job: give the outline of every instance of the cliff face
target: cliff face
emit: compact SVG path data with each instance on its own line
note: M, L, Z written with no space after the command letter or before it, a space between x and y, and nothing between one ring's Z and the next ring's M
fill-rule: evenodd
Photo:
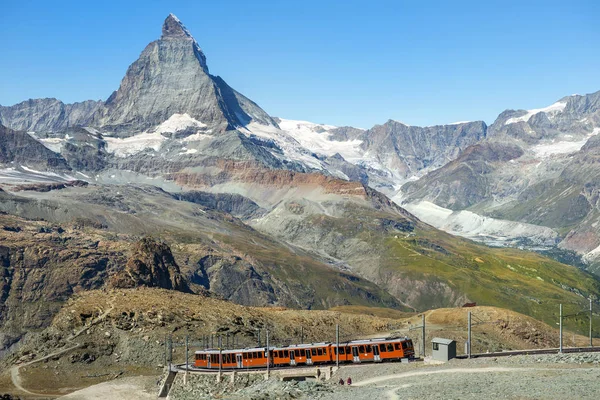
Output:
M5 164L13 166L25 165L45 170L48 169L62 171L70 169L65 159L61 156L48 149L36 140L26 133L13 130L0 125L0 165Z
M124 246L117 243L104 241L99 236L86 234L75 229L64 229L59 226L41 221L29 221L6 215L0 215L0 349L4 348L20 338L24 334L47 326L64 301L77 292L101 288L111 272L115 271L127 260L123 254Z

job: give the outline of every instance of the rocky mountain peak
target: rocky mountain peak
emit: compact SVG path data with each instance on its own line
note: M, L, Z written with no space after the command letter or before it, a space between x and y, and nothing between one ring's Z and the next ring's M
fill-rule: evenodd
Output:
M165 20L162 29L162 34L161 39L178 38L193 38L189 32L182 23L175 15L171 13Z

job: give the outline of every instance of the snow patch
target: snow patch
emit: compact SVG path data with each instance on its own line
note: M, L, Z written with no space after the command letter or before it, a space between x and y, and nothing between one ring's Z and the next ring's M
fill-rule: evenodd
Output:
M190 142L200 141L211 138L211 136L206 134L199 133L195 133L197 134L190 135L184 138L184 139L181 141L185 143Z
M566 106L568 102L557 102L545 108L528 110L526 114L520 117L511 118L506 121L504 125L520 122L527 122L532 116L541 112L547 113L553 115L562 112Z
M174 133L191 128L202 129L208 127L204 123L193 118L187 113L181 114L175 113L171 117L161 124L155 129L155 132L162 133Z
M185 155L198 153L196 152L199 150L195 149L190 149L182 148L183 151L178 154L181 155Z
M104 139L107 145L107 151L119 157L127 157L138 153L150 148L157 152L167 139L158 132L153 133L143 133L126 138L105 137Z
M578 152L592 136L594 136L600 133L600 128L596 128L585 138L578 141L553 141L549 143L539 144L530 148L535 154L537 158L544 159L557 154L568 154ZM564 138L569 138L573 135L565 135Z

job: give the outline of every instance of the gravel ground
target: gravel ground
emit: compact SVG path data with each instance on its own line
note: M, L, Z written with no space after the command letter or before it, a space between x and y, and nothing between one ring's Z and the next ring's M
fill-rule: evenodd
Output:
M222 383L216 387L213 379L196 379L185 387L176 386L170 395L171 399L213 398L255 400L278 399L366 400L385 399L557 399L600 399L600 353L577 354L502 357L465 360L454 360L444 365L431 365L420 362L405 364L398 363L344 366L334 374L329 382L306 381L302 382L280 382L274 378L266 382L262 379L242 380L234 385ZM350 387L336 384L340 377L346 378L351 376L354 384Z

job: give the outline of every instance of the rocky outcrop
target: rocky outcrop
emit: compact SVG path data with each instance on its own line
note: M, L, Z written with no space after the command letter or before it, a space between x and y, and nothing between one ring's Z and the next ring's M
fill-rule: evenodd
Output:
M109 286L116 288L132 288L142 286L176 290L184 292L190 292L188 285L182 277L179 268L173 256L169 247L166 243L146 237L133 245L130 256L124 270L113 276L109 282Z
M64 171L70 169L64 158L48 149L39 142L33 138L27 133L13 130L0 125L0 164L13 164L10 166L15 166L24 165L45 170L52 169L50 170Z

